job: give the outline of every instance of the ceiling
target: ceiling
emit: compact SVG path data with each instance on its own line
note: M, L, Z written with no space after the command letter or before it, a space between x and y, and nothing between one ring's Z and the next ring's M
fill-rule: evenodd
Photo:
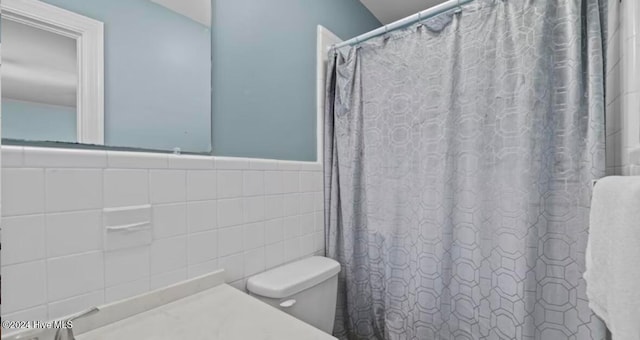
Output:
M211 27L211 0L150 0L175 12L187 17L208 27Z
M360 0L382 24L387 24L411 15L441 3L446 2L446 0L368 0Z
M77 63L76 40L27 25L9 20L3 20L1 33L2 45L2 97L18 100L71 107L76 107L77 69Z

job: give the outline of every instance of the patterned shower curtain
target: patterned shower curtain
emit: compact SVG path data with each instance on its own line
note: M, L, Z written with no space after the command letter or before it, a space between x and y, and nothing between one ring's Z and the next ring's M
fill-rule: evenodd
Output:
M578 340L605 339L605 327L588 307L583 277L592 180L604 175L604 64L606 28L606 0L478 0L464 7L462 13L448 13L362 44L333 51L328 73L325 131L325 182L327 254L342 264L335 334L343 339L503 339Z

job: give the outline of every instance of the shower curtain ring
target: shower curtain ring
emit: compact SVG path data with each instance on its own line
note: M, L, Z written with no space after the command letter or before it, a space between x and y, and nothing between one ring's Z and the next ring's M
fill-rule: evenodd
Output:
M455 14L458 14L462 12L462 9L461 0L457 0L457 9L455 10Z

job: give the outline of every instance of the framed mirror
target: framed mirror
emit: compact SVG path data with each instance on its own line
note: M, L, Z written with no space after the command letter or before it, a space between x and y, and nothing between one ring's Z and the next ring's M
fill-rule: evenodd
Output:
M5 138L96 144L104 144L103 57L103 23L85 16L37 1L3 0L2 5L2 60L3 64L2 79L2 102L4 114L3 134Z
M16 144L71 147L100 147L205 153L211 153L211 0L108 0L86 1L62 0L3 0L1 4L2 74L2 107L3 113L2 136L5 144Z

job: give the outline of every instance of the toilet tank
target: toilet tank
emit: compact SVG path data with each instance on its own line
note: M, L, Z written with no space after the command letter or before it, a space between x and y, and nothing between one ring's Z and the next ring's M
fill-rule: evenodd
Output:
M281 266L249 278L247 282L247 288L251 295L329 334L332 332L335 315L337 292L337 276L340 270L340 263L328 258L315 256Z

